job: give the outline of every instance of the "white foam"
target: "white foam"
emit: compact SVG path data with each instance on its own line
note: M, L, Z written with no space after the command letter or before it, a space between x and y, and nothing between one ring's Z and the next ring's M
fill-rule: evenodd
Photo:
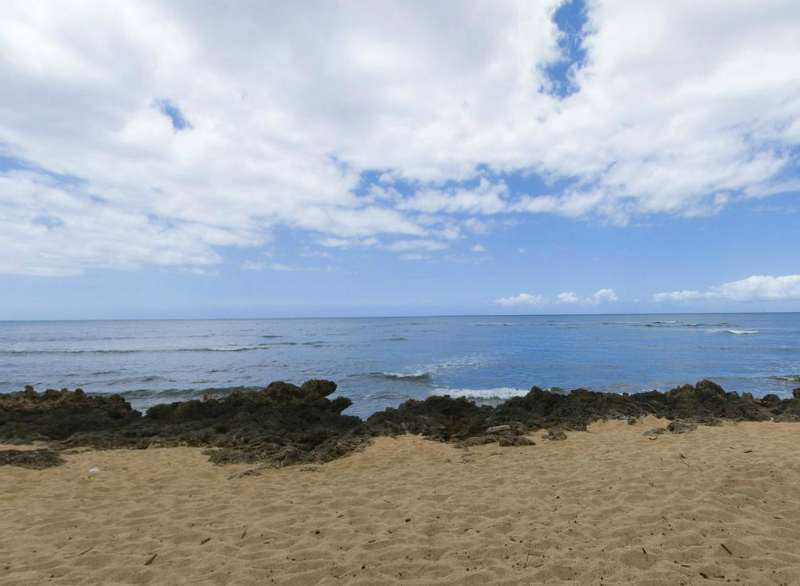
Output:
M404 380L419 381L430 380L431 376L429 372L423 371L415 371L417 372L408 373L388 372L380 373L383 377L396 380Z
M438 388L431 391L432 395L440 396L463 397L470 399L489 400L505 400L514 397L522 397L528 394L529 389L522 389L507 387L499 387L501 388L483 389L462 389Z
M756 330L746 330L730 329L726 329L725 332L730 334L739 335L756 334L759 332Z

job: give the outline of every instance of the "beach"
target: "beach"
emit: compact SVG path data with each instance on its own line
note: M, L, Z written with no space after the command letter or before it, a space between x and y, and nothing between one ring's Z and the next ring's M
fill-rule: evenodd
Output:
M542 430L527 435L536 445L503 448L495 444L465 448L412 435L379 438L348 456L323 464L260 468L251 464L213 465L200 448L179 447L100 451L80 447L62 452L65 464L39 471L5 465L0 473L0 583L21 586L47 584L157 584L161 585L340 584L541 584L796 584L800 582L800 456L796 450L800 429L796 423L742 422L700 427L688 433L647 436L641 434L668 422L647 416L630 425L622 420L594 422L584 431L568 431L566 441L542 440Z

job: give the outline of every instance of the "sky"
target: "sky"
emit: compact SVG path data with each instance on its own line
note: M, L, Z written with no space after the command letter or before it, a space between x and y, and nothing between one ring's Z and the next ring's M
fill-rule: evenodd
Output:
M3 3L0 33L0 319L188 318L743 311L800 311L800 4L795 0L706 0L408 1L208 2L141 0L135 2L10 0Z

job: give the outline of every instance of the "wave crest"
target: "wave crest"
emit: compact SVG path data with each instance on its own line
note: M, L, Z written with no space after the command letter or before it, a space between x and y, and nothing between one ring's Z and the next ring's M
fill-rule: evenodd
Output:
M524 397L529 393L529 389L521 389L510 387L498 387L500 388L482 389L464 389L438 388L431 391L431 395L440 396L463 397L469 399L473 399L485 401L503 401L515 397Z

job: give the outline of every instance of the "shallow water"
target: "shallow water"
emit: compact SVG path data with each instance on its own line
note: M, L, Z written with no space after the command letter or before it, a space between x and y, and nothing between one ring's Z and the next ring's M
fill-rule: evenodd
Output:
M339 383L339 392L355 401L347 412L363 416L410 398L424 398L433 394L467 395L481 401L496 401L525 393L532 385L623 392L668 388L710 377L728 390L789 396L793 388L800 387L800 313L764 314L603 315L583 316L502 316L406 318L120 321L0 322L0 391L9 392L32 383L37 389L69 387L100 393L122 393L139 409L157 403L231 392L232 388L258 388L275 379L299 383L310 378L329 378Z

